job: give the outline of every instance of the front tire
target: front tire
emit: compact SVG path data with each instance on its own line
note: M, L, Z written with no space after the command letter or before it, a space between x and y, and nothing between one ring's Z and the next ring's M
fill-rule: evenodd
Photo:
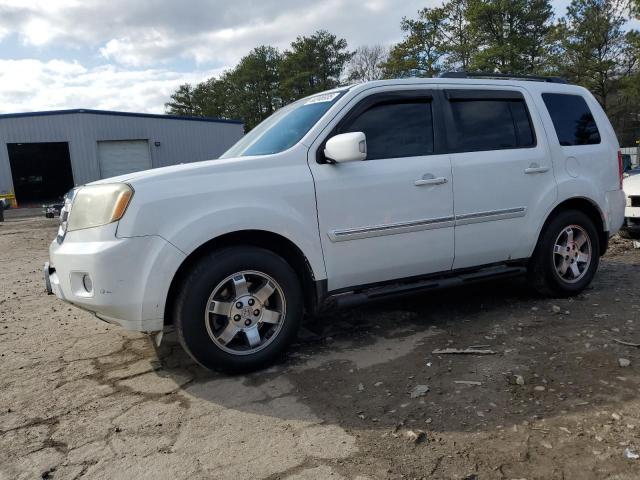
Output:
M215 251L206 255L193 266L187 275L176 298L174 310L174 320L179 340L183 347L194 360L206 368L230 371L249 371L269 366L288 346L295 338L303 313L303 296L299 278L286 261L271 251L254 247L233 247Z
M573 210L568 210L559 213L546 224L529 264L529 278L532 285L542 294L557 297L567 297L576 295L583 291L591 282L598 268L600 253L600 242L598 232L591 219L581 211Z

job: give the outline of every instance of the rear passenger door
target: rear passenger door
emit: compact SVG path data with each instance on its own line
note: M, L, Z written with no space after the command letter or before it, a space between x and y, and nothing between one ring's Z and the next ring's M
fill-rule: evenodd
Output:
M530 245L537 233L538 221L555 200L556 188L548 147L539 116L527 106L528 93L515 89L460 89L444 89L444 106L447 128L447 142L451 156L454 185L455 237L455 258L453 268L463 268L527 257L530 253Z

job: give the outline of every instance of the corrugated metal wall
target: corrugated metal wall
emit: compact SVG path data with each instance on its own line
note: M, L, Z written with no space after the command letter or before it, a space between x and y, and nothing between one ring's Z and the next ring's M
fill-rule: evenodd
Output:
M97 140L149 140L153 168L158 167L217 158L243 135L243 125L238 123L188 120L171 118L115 115L90 113L69 113L63 114L0 118L0 193L7 193L12 190L12 178L7 147L7 143L68 142L75 185L79 185L96 180L101 178L97 155ZM155 142L161 143L156 147Z

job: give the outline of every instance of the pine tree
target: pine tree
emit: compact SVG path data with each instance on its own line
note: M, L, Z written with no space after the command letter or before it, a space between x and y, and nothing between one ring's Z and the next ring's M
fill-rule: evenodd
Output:
M597 97L603 108L607 111L610 96L623 72L621 66L627 49L626 36L622 28L626 21L625 14L626 0L573 0L567 9L567 15L559 22L558 33L562 50L560 57L561 63L559 67L563 74L573 81L586 87Z
M301 36L291 43L291 49L284 52L283 59L281 63L281 89L284 100L288 102L317 92L333 88L340 84L340 78L345 66L353 54L347 50L347 41L321 29L311 36Z
M446 51L442 31L446 15L443 8L425 8L418 13L418 19L403 18L401 28L405 35L404 40L391 49L389 58L383 67L386 78L413 77L436 77L442 69L442 64Z
M552 27L553 10L549 0L470 0L468 14L470 28L480 47L479 51L473 56L472 65L476 70L500 73L538 73L545 64L545 50Z

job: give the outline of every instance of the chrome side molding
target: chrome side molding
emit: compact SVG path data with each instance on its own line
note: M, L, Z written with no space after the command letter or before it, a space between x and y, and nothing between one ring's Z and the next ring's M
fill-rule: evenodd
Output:
M455 220L453 216L448 217L441 217L437 218L389 224L330 231L328 235L332 242L338 242L357 239L366 238L425 230L450 227L454 226Z
M456 216L442 217L412 221L353 228L347 229L335 229L328 232L328 236L332 242L337 242L381 236L433 229L444 228L491 221L522 217L526 215L526 206L506 209L496 210L466 214Z
M514 218L522 217L526 215L526 207L516 207L518 208L513 208L466 214L456 216L456 226L490 221Z

